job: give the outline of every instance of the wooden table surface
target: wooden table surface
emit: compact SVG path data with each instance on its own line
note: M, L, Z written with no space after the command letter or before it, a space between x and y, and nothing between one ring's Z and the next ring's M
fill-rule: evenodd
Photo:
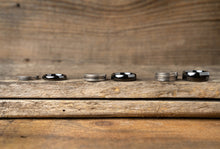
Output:
M1 149L16 149L51 148L56 149L65 148L94 149L101 148L110 149L115 148L128 149L141 148L158 149L165 148L174 149L178 148L191 149L220 149L220 120L196 119L46 119L19 119L12 119L10 120L0 120L0 143Z
M96 66L90 67L86 66L75 73L71 70L62 67L62 65L57 65L61 70L70 72L70 80L60 82L36 81L16 81L16 76L22 74L23 67L30 66L29 69L24 69L24 74L32 75L40 69L40 73L46 72L46 67L38 69L40 65L19 64L15 65L3 64L1 68L8 70L4 66L8 65L11 71L4 71L4 75L1 76L0 87L1 92L0 107L1 114L0 127L0 143L1 149L40 148L104 148L108 149L117 148L148 148L152 149L167 148L183 148L187 149L204 148L218 149L220 146L220 123L219 119L183 119L183 117L215 118L220 116L219 89L219 66L206 66L205 69L209 70L212 75L209 82L198 83L179 81L172 83L160 83L152 80L155 70L164 70L164 67L143 66L136 68L135 66L125 67L141 74L137 76L142 79L135 82L122 83L111 81L96 83L88 83L80 80L81 75L89 68L94 71L104 69L108 74L115 69L112 67ZM177 117L180 119L147 119L142 117ZM170 70L176 70L180 72L188 67L169 66ZM46 119L4 119L7 118L46 118ZM137 118L122 119L119 117L135 117ZM47 69L52 71L56 68L50 66ZM100 117L95 119L89 119L84 117ZM132 92L128 91L135 86L137 87ZM151 88L157 86L157 91ZM192 87L197 89L192 91ZM57 119L48 119L52 117ZM65 119L68 117L72 119ZM66 96L70 98L64 98ZM88 98L90 94L91 98Z
M44 66L43 63L32 63L26 64L22 63L14 64L2 63L0 67L3 71L0 77L0 98L104 98L175 98L213 98L217 99L220 98L220 66L205 66L201 67L195 66L179 66L169 65L165 67L161 65L153 66L139 66L135 65L125 66L99 65L74 65L71 63L67 63L56 65L49 63ZM111 73L120 71L133 72L137 74L137 81L125 82L121 82L108 80L106 81L93 83L84 81L83 78L84 73L106 73L109 80ZM46 73L53 73L51 72L63 73L68 76L68 80L64 81L47 81L43 80L29 81L18 81L17 77L21 75L39 75L41 76ZM207 82L191 82L182 80L182 71L191 69L208 70L210 73L210 80ZM154 77L156 72L160 71L175 71L179 73L179 80L174 82L163 83L155 81Z
M0 66L6 70L4 76L8 76L8 78L2 77L0 83L0 108L1 112L0 117L8 118L17 117L220 117L220 104L219 100L220 96L220 72L219 66L204 66L204 68L210 72L210 80L207 82L197 82L181 81L181 71L185 70L188 68L194 68L191 66L167 66L166 68L161 66L122 66L118 67L110 66L106 68L102 65L81 66L75 66L61 64L57 66L61 72L67 72L69 79L65 81L47 81L43 80L29 81L20 81L16 80L17 76L22 75L22 71L26 64L15 64L11 66L5 63ZM130 82L118 82L109 80L102 82L91 83L85 81L81 78L86 71L90 71L94 72L101 69L99 68L104 68L108 76L115 70L130 70L133 72L137 73L138 80ZM179 80L174 82L162 83L154 80L154 73L157 71L166 71L164 70L176 71L180 73ZM32 75L38 71L41 75L46 71L54 71L52 64L48 64L48 69L45 67L40 67L40 64L31 64L24 70L23 74ZM2 66L10 66L6 68L11 68L15 71L10 71ZM67 66L72 68L76 67L77 73L75 73L75 69L67 69ZM203 69L200 67L193 67L199 69Z
M198 83L179 81L172 83L161 83L153 81L153 75L156 70L163 70L166 68L160 67L146 67L142 66L143 69L136 68L135 66L127 67L136 72L139 69L141 79L136 82L121 83L109 81L92 84L79 80L80 75L87 69L83 69L75 75L70 75L70 80L61 82L35 81L26 82L15 80L16 76L21 75L22 69L19 68L25 68L26 64L10 65L13 71L4 71L5 75L1 77L0 88L1 92L0 109L1 113L0 128L0 143L1 149L40 148L107 148L125 148L129 149L134 148L148 148L152 149L163 148L205 148L218 149L220 146L220 124L219 119L180 119L180 117L200 117L212 118L220 116L219 90L219 66L213 66L205 67L212 75L209 82ZM179 119L147 119L142 117L179 117ZM37 68L30 64L30 69L24 69L30 76L32 72L37 72ZM181 67L173 66L169 69L179 71L187 68L187 66ZM136 84L134 92L138 93L139 91L146 94L132 94L129 90ZM111 117L138 117L134 119L117 119ZM46 119L4 119L7 118L46 118ZM109 67L107 71L108 74L115 69ZM100 117L96 119L81 118L83 117ZM40 72L46 72L46 68L42 67ZM132 95L134 97L145 97L143 98L127 98ZM92 98L73 98L76 97L89 97L90 94ZM51 117L56 118L65 118L65 119L47 119ZM194 86L198 91L190 91ZM100 67L104 68L104 66L96 67L92 67L101 70ZM92 88L96 88L96 92L91 92ZM158 90L154 90L150 87L157 87ZM63 98L65 94L71 98ZM55 98L54 93L60 98ZM48 67L51 70L56 68ZM156 98L146 98L155 96ZM169 97L167 98L158 98L159 97ZM96 98L99 97L104 97L105 94L105 98ZM67 117L75 119L66 119ZM173 91L176 91L175 95Z

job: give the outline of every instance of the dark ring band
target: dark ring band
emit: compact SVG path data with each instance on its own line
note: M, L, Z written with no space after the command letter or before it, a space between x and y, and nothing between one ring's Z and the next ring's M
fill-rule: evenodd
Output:
M65 80L67 79L67 76L64 74L46 74L41 77L45 80L50 80L54 81Z
M135 73L127 72L116 72L118 73L114 73L111 75L111 79L115 81L135 81L136 79L136 74Z
M192 70L188 71L183 71L182 78L183 80L190 81L200 82L204 81L208 81L209 79L209 73L208 71L200 70Z

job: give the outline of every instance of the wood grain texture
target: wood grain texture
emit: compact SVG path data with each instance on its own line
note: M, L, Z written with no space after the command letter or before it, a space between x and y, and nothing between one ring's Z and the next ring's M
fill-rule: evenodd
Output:
M141 66L133 65L127 66L97 65L70 65L73 63L61 63L54 66L53 64L43 65L43 63L19 63L15 64L6 62L0 65L1 70L0 93L0 98L158 98L162 97L177 98L220 98L220 66L206 66L202 67L194 66L147 66L139 65ZM178 71L180 76L179 79L181 79L181 74L183 70L188 70L190 69L204 69L210 71L210 80L207 82L188 82L179 80L172 83L164 83L153 81L154 79L155 72L160 71ZM138 81L132 82L121 82L109 81L92 83L86 82L81 79L75 79L78 78L82 78L84 73L107 73L108 79L112 72L116 72L118 71L128 71L135 72L137 75ZM70 80L54 82L41 80L33 81L17 81L16 77L20 75L42 75L46 73L66 73L69 79Z
M18 60L37 61L70 61L75 64L88 64L92 63L99 64L123 64L152 65L157 64L161 65L170 64L180 64L189 65L196 64L201 65L220 64L220 0L192 0L194 1L168 0L159 1L151 0L101 0L10 0L1 0L0 5L0 59L14 61Z
M195 120L191 119L181 120L174 120L164 119L160 120L156 119L102 119L89 120L72 119L70 120L0 120L0 143L1 149L18 149L22 148L25 149L36 148L40 149L49 148L58 149L63 148L98 149L96 148L115 149L119 148L122 149L136 149L140 148L159 149L163 148L176 149L176 148L185 149L205 148L212 149L219 149L220 145L220 120Z
M220 66L195 66L197 65L186 66L170 65L165 67L161 65L148 66L138 65L96 65L74 65L70 62L66 63L63 62L54 64L50 63L45 64L41 62L37 63L30 62L24 63L20 62L15 64L11 62L4 62L0 64L0 98L153 98L168 97L177 98L175 97L184 98L220 98ZM162 83L154 81L155 72L162 71L177 71L179 74L179 79L181 79L182 70L189 70L191 69L208 70L210 73L210 80L207 82L188 82L179 80L173 83ZM108 80L104 82L89 83L82 80L84 73L106 73L109 79L111 73L118 71L133 72L137 74L138 81L132 82L117 82ZM29 75L33 76L37 75L41 76L46 73L63 73L68 75L69 81L54 82L41 80L35 81L18 81L16 76L25 75Z
M220 101L178 101L142 100L82 100L78 99L72 100L61 100L63 99L55 100L54 99L48 100L42 100L38 99L34 100L27 100L23 99L17 100L6 100L0 99L0 118L52 118L62 118L69 117L74 118L81 117L79 118L88 117L193 117L197 117L220 118Z
M0 81L0 98L102 98L139 98L213 98L220 99L220 83L212 81L206 82L196 82L179 81L168 83L163 83L155 81L145 81L123 82L109 81L92 83L86 82L82 80L70 80L59 82L53 82L41 80L42 81Z

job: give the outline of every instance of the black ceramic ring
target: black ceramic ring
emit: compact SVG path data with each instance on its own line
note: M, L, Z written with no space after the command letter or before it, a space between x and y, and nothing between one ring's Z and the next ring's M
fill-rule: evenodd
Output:
M67 78L68 77L64 74L46 74L41 77L45 80L57 81L62 80L66 80Z
M200 70L192 70L188 71L183 71L182 78L184 80L188 81L192 81L199 82L208 81L209 77L209 73L208 71Z
M111 75L111 79L115 81L135 81L136 79L136 74L135 73L127 72L116 72L118 73L114 73Z

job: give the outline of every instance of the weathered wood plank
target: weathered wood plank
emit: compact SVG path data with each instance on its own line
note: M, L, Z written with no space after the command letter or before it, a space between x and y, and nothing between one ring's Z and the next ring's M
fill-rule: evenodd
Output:
M168 64L184 64L207 65L220 64L219 54L220 56L220 8L220 0L192 0L194 1L168 0L157 1L149 0L110 0L91 0L43 0L1 0L0 5L0 59L13 61L20 60L43 61L70 61L76 64L88 64L92 63L107 64L136 64L141 65Z
M199 117L220 118L220 101L174 101L136 100L82 100L78 99L72 100L53 100L55 99L47 100L27 100L23 99L17 100L7 100L3 99L5 100L0 100L0 118L40 118L53 117L57 118L70 117L107 117Z
M14 64L10 62L3 62L0 66L0 98L157 98L164 97L177 98L175 97L184 98L220 98L220 66L207 66L199 67L194 65L190 66L167 66L157 65L153 66L133 65L96 65L73 65L71 62L67 63L40 63L18 63ZM204 69L210 71L210 80L207 82L188 82L179 80L173 83L161 83L153 80L156 71L176 71L180 74L179 79L181 79L182 70L188 70L190 69ZM137 74L138 81L132 82L116 82L108 80L104 82L90 83L83 81L82 78L84 73L106 73L109 79L112 72L116 72L118 71L130 71ZM16 81L18 75L39 75L41 76L46 73L63 73L68 75L69 81L54 82L41 80L33 81Z
M183 81L179 81L168 83L163 83L155 81L143 81L123 82L109 81L92 83L81 80L70 80L58 82L54 82L41 80L33 81L0 81L0 98L216 98L216 99L220 98L220 83L212 81L208 82L201 82L199 83Z
M24 148L22 149L39 148L49 148L58 149L63 148L70 149L68 148L94 149L101 148L110 149L115 148L126 149L141 148L158 149L165 148L174 149L178 148L191 149L200 148L215 149L219 149L220 143L220 120L198 120L188 119L184 120L166 119L103 119L88 120L72 119L68 120L0 120L0 143L1 149L17 149Z

